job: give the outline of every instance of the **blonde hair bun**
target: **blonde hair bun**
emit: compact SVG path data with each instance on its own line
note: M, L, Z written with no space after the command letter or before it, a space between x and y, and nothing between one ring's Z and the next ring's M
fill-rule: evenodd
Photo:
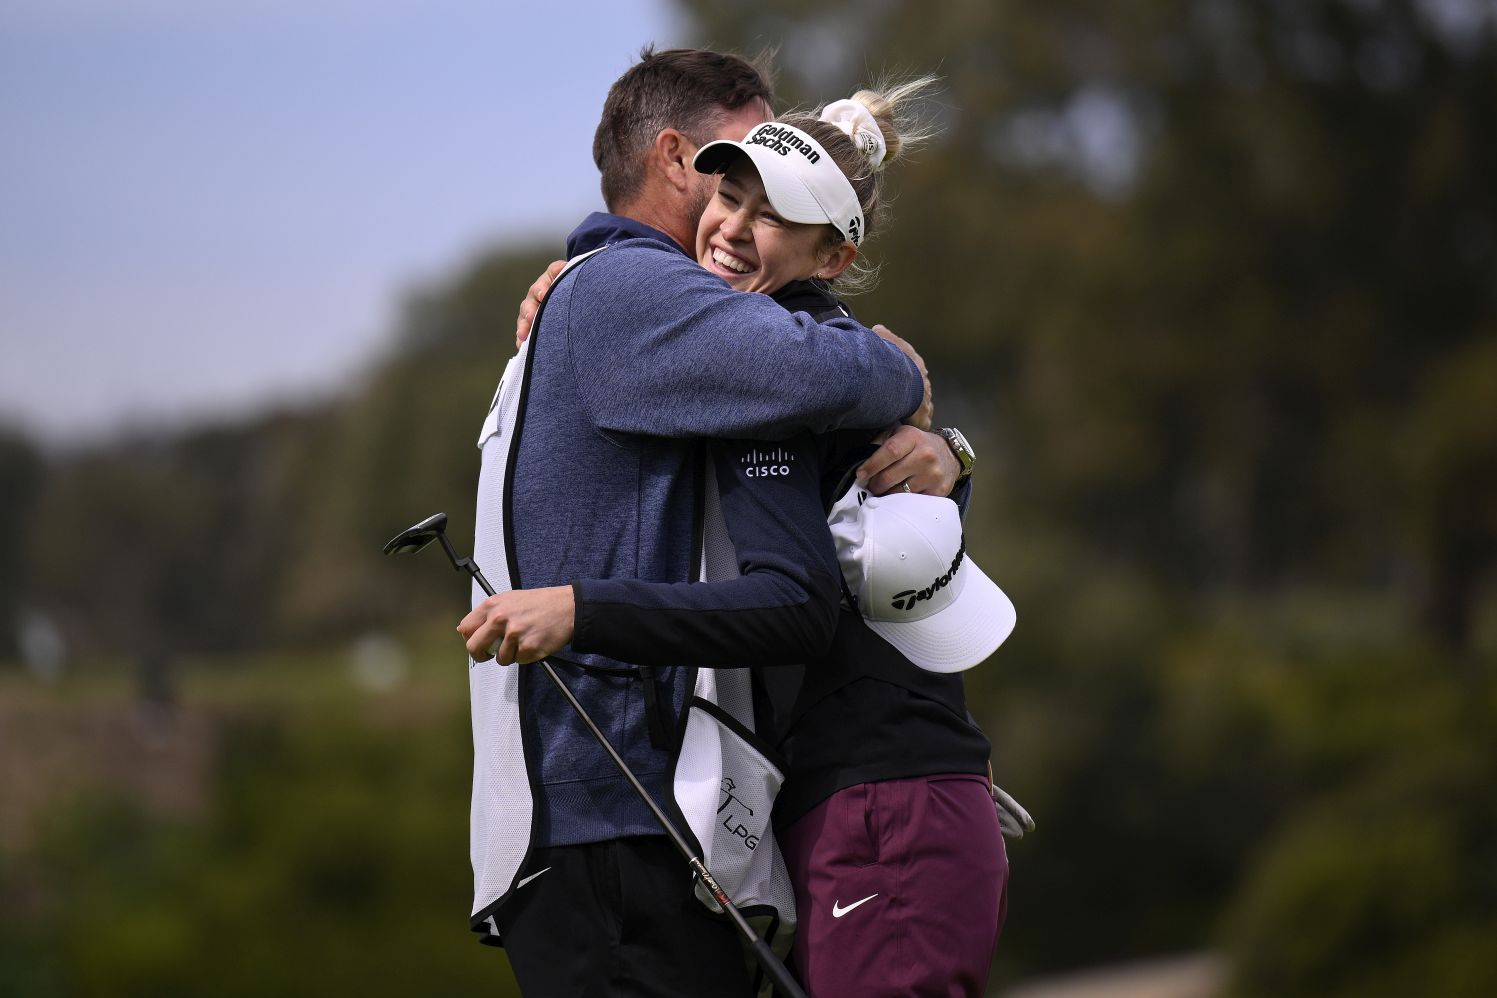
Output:
M927 75L899 83L881 83L870 89L858 90L849 100L863 106L877 125L882 135L884 148L880 163L871 164L874 169L883 169L900 156L922 145L934 135L934 130L925 124L921 109L925 101L941 85L938 77Z

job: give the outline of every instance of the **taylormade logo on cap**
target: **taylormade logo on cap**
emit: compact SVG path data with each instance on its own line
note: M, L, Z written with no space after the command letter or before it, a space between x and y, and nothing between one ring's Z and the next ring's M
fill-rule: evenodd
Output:
M847 590L867 627L920 668L948 674L969 668L991 655L1013 629L1016 617L1012 603L967 555L959 508L949 499L912 493L872 496L855 484L834 506L828 520Z
M936 578L929 587L921 590L905 590L896 594L890 604L897 610L911 610L919 601L931 599L934 594L948 585L959 570L965 557L965 538L948 570L942 575Z

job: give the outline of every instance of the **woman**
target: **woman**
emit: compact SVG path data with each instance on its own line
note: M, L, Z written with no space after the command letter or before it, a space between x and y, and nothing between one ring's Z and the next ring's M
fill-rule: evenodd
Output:
M829 655L807 667L798 684L781 670L766 670L788 773L774 810L778 837L796 890L799 927L791 964L812 995L871 994L877 986L892 994L981 994L1003 914L1008 868L985 773L990 747L966 711L959 670L982 660L1012 627L1011 607L978 599L996 627L967 629L968 645L931 647L931 637L959 636L949 608L915 623L869 600L875 541L889 530L886 518L860 524L857 514L922 520L948 501L920 496L848 497L848 475L870 452L871 434L846 431L819 437L824 503L829 507L848 597L864 614L843 610ZM901 125L906 104L930 84L922 80L881 93L864 91L828 106L819 117L792 115L750 132L743 143L711 143L696 156L698 170L723 173L717 196L708 204L698 231L698 262L740 290L768 292L785 307L821 319L846 312L831 288L858 260L862 241L886 221L882 168L916 142ZM836 161L846 185L819 169L816 146ZM956 576L971 574L973 587L987 579L966 559ZM905 632L924 626L924 642Z
M844 431L770 447L751 441L719 442L712 448L721 488L750 491L779 476L815 476L819 489L773 492L776 518L758 530L798 535L785 549L804 551L805 534L831 521L844 605L832 623L828 653L801 669L762 669L768 697L761 725L787 756L786 781L774 806L778 836L794 884L800 925L791 965L812 995L981 994L1004 913L1007 863L986 775L990 746L966 711L959 671L985 658L1012 628L1012 606L966 557L954 502L905 492L873 497L852 482L852 473L873 450L876 433ZM742 142L712 142L698 151L696 169L723 176L698 228L697 261L739 290L769 292L786 308L822 317L847 314L830 289L858 265L861 244L885 219L881 169L915 139L900 125L907 105L931 84L924 79L880 94L866 91L828 106L821 116L793 115L754 128ZM658 593L662 584L610 580L608 601L589 599L588 584L508 594L502 627L483 604L460 627L477 659L501 635L507 662L528 633L543 632L542 655L567 645L646 665L650 659L734 664L732 626L664 627L620 604L620 592ZM712 607L710 585L668 587L677 605ZM743 570L773 571L770 557Z

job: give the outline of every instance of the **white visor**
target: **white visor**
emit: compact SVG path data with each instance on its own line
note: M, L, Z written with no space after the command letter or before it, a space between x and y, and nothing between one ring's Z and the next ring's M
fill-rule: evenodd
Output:
M969 669L989 657L1013 631L1017 616L1011 600L967 557L959 510L951 499L904 492L875 497L856 484L834 506L828 520L844 578L868 627L918 666L931 672L952 673Z
M755 166L764 185L767 198L777 213L789 221L812 224L829 223L856 246L860 244L865 230L863 214L855 191L843 171L814 138L796 127L767 121L753 128L742 142L716 140L701 147L694 158L694 169L705 174L722 172L739 155L745 155Z

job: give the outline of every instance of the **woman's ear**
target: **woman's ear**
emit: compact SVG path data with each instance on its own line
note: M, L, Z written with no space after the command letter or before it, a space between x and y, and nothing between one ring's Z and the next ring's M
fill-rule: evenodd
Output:
M815 275L819 279L829 280L834 279L842 274L854 261L858 255L858 248L849 241L845 240L838 246L829 252Z

